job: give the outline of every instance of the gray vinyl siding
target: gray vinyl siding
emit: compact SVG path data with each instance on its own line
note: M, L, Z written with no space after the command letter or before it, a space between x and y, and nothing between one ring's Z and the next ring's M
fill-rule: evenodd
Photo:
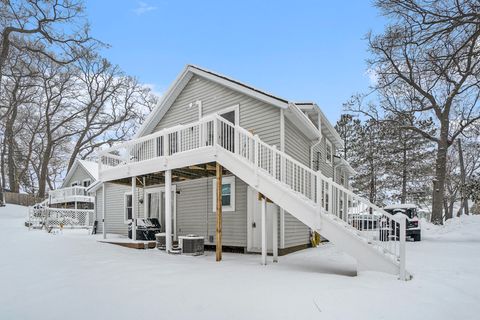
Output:
M286 248L298 245L308 244L311 241L309 240L310 234L309 227L304 224L287 212L285 212L285 221L284 225L285 237L285 248Z
M204 236L206 244L215 244L216 224L216 213L212 211L213 205L213 178L198 179L175 183L177 190L176 200L177 220L177 236L193 234ZM247 246L247 186L241 179L235 178L235 211L231 211L223 212L222 239L223 245L245 247ZM111 183L106 183L107 207L107 214L106 219L107 233L127 235L127 226L124 222L124 193L130 191L130 187ZM99 232L102 231L101 221L102 217L102 189L98 188L96 196L97 218L99 222ZM138 205L139 218L144 216L144 205ZM137 188L139 197L143 192L143 188ZM213 236L213 241L209 241L209 236Z
M313 158L315 162L317 158L316 156L316 152L320 152L319 166L319 170L327 177L333 177L333 168L332 164L327 163L326 160L326 140L325 136L323 136L320 144L314 146L313 151ZM332 151L334 155L335 153L335 147L336 146L332 145ZM316 169L316 166L314 162L313 167L313 169Z
M204 236L206 244L215 244L216 224L216 214L213 210L213 178L200 179L176 183L179 194L177 194L177 235L195 234ZM222 215L222 243L226 246L230 246L247 247L247 185L241 180L235 177L235 211L225 211ZM210 241L210 236L213 236L213 241Z
M310 140L302 133L287 119L285 119L285 152L292 157L306 166L310 167ZM310 232L308 227L293 216L287 212L285 212L284 229L284 233L285 237L284 242L286 248L299 245L307 244L310 242L309 237Z
M105 183L105 190L107 202L106 203L106 229L107 233L127 235L128 229L126 222L125 224L124 214L125 210L124 205L124 197L126 192L131 192L131 187L124 185L112 183ZM96 192L95 203L96 211L96 215L98 223L98 229L101 233L103 229L102 220L103 209L102 190L102 186ZM144 211L144 206L138 202L136 207L139 217L143 217ZM143 188L137 188L137 200L143 195Z
M306 166L310 167L310 140L302 133L287 119L285 119L285 152L292 157Z
M240 126L257 134L266 143L279 146L280 140L280 109L248 96L201 77L195 75L190 80L171 106L157 126L156 125L155 131L181 124L186 124L198 120L198 108L195 106L189 109L188 107L190 103L194 103L199 100L202 101L202 115L204 116L235 105L239 104L239 110Z
M77 165L75 171L72 175L69 180L65 181L65 187L70 187L73 182L75 181L79 181L80 185L82 185L84 179L90 179L92 184L94 181L84 168L83 166L79 165Z

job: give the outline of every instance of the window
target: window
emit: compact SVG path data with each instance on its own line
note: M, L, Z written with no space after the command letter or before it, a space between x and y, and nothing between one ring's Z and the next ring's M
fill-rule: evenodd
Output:
M340 184L343 186L345 186L345 174L342 172L341 171L340 178Z
M333 150L332 143L328 140L326 140L326 162L329 164L333 164Z
M320 169L321 153L322 152L317 151L315 154L315 160L313 162L313 168L315 171L319 171Z
M83 186L86 187L90 186L91 182L91 181L90 179L87 179L83 180Z
M80 185L80 182L79 181L75 181L71 183L71 187L78 186Z
M124 198L124 216L125 222L126 222L132 219L133 202L132 195L131 193L125 193Z
M222 178L222 211L235 211L235 177L231 176ZM216 179L213 179L213 196L212 211L215 212L216 210L216 200L217 202L216 194L217 190L216 189Z

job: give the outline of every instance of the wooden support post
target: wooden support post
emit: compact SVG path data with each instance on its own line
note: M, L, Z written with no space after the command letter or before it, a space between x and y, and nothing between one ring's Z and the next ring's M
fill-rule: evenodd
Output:
M132 240L135 241L136 241L136 229L137 231L136 224L136 218L137 218L136 214L137 200L138 202L136 195L136 177L132 177L131 182L132 203Z
M171 252L172 248L172 188L171 184L172 180L172 171L168 169L165 173L165 224L166 246L166 251L167 253Z
M217 161L216 166L216 261L222 261L222 167Z
M102 186L102 229L103 239L106 239L106 198L105 183L103 183Z
M266 258L267 260L267 253L266 232L266 198L262 196L261 201L261 225L262 223L261 230L261 262L262 266L267 264Z
M280 208L276 207L273 213L272 222L273 220L273 226L272 233L273 239L272 246L273 262L278 262L278 213L279 209Z

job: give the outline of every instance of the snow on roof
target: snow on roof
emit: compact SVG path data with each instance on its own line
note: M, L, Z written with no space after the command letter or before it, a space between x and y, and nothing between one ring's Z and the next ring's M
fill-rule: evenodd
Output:
M87 171L95 180L98 180L98 163L96 162L84 160L80 160L80 158L78 161Z
M384 209L404 209L417 208L417 205L411 203L407 203L405 204L395 204L389 205L384 207Z

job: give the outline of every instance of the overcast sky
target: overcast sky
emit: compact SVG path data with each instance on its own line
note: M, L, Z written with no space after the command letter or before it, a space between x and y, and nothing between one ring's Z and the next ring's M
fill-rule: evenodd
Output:
M126 0L109 1L87 0L87 11L94 36L111 45L103 54L128 73L153 86L155 91L161 93L165 91L186 64L195 64L242 81L291 101L313 101L318 103L332 122L336 121L342 111L342 104L354 93L367 91L369 83L365 61L368 56L367 44L364 38L369 30L378 31L382 29L384 20L369 0L331 1L323 0L309 1L174 1L148 0L144 1Z

